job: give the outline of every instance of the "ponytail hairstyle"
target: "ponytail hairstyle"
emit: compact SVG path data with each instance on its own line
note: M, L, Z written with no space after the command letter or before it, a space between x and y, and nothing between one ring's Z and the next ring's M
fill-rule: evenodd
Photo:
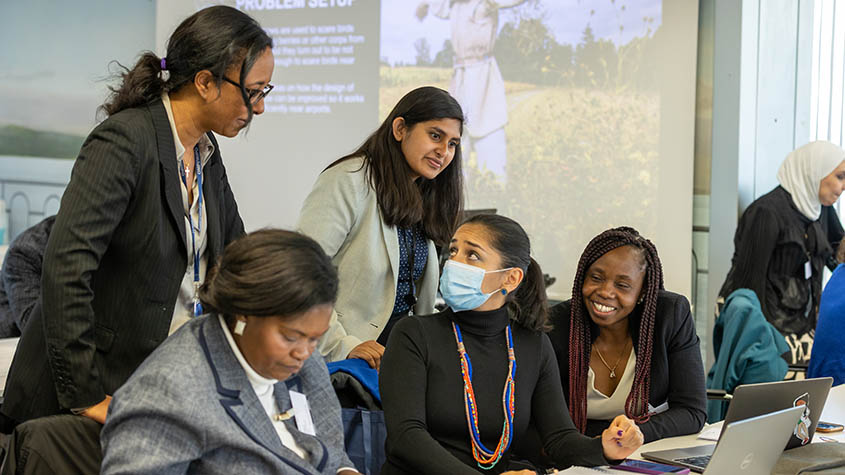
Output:
M539 265L530 255L530 241L525 231L516 221L500 215L490 214L478 214L467 219L463 224L473 224L483 226L490 237L490 246L501 256L503 268L520 268L524 272L524 277L517 289L506 297L506 303L510 311L512 319L522 326L530 330L546 332L551 329L548 316L548 305L543 273Z
M230 243L215 266L209 272L199 292L203 306L207 311L220 314L229 322L237 315L260 317L275 316L290 316L300 314L318 305L335 303L338 287L337 272L330 259L315 240L295 232L272 229L265 229L250 233Z
M196 74L204 69L210 71L220 86L226 73L240 66L240 74L238 81L241 86L241 93L248 110L247 124L253 117L253 108L244 85L246 77L261 54L268 48L272 48L272 40L256 21L246 14L234 8L220 5L200 10L183 21L168 39L166 58L159 58L151 51L143 52L132 70L115 62L121 71L117 74L121 79L121 85L108 88L111 92L106 101L98 110L106 116L111 116L123 110L144 105L158 98L165 92L176 91L187 84L192 83Z
M630 246L640 251L645 268L642 301L629 317L635 317L635 313L639 312L639 335L633 385L625 404L625 415L639 423L648 421L648 401L650 390L650 373L658 292L664 288L662 266L655 246L631 227L619 227L605 231L592 239L583 252L579 261L572 292L569 345L569 409L573 422L582 433L586 430L587 415L587 381L592 341L599 335L591 335L591 330L597 330L585 306L582 292L585 275L592 264L606 253L623 246ZM629 322L636 322L636 318L631 318Z
M439 247L447 245L450 241L463 209L463 184L461 147L457 146L451 163L432 180L421 177L414 181L410 181L411 169L401 149L401 144L393 134L393 121L400 116L409 130L420 122L444 119L457 119L461 124L462 135L464 117L460 105L447 91L434 87L421 87L411 91L400 100L375 132L354 152L332 163L328 168L350 158L363 157L370 185L375 191L380 212L385 223L390 226L413 227L421 223L424 233Z

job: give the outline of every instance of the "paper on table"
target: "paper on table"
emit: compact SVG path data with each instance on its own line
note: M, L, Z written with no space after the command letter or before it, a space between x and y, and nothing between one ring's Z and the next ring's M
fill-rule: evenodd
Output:
M700 432L697 438L703 440L718 441L722 428L722 422L706 425L704 429Z
M563 470L556 472L561 474L584 475L595 475L600 473L609 474L618 474L623 472L606 467L589 467L573 466Z

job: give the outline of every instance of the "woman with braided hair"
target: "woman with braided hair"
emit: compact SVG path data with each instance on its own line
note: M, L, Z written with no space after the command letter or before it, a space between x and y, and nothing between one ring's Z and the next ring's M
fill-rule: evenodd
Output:
M597 435L616 416L623 414L636 421L642 431L646 443L663 438L698 432L703 426L706 416L706 399L705 380L698 339L687 298L664 290L662 267L655 246L631 227L620 227L605 231L591 240L581 256L573 285L572 299L551 307L551 320L554 326L550 336L559 364L563 390L574 424L586 435Z

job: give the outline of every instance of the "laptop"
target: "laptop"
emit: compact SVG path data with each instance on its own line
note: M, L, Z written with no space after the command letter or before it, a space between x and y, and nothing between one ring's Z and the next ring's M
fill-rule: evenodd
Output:
M734 390L733 397L729 405L722 431L724 432L725 426L731 422L741 420L794 406L804 406L805 413L786 445L786 450L811 443L814 434L833 381L831 377L741 385Z
M715 448L711 445L678 449L648 452L642 452L642 457L649 460L687 467L696 472L702 472L706 475L719 475L737 473L745 475L769 475L776 464L788 440L792 435L798 421L804 414L804 407L792 407L782 410L730 423L726 425Z

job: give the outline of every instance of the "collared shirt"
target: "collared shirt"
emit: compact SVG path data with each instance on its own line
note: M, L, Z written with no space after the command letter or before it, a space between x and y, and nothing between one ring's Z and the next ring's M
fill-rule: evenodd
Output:
M308 460L307 454L295 441L283 421L274 420L274 415L280 412L273 393L275 384L280 381L266 378L256 372L246 360L235 342L223 317L218 314L218 320L229 344L237 360L245 372L248 380L268 416L271 420L281 441L284 446L294 452L304 460ZM337 470L337 474L345 470L358 471L353 467L342 467Z
M288 430L283 421L274 420L273 416L281 412L276 403L274 396L274 386L279 380L265 378L256 372L245 359L236 344L223 317L218 315L218 319L222 327L227 340L237 360L245 372L248 380L268 416L271 420L276 431L283 445L294 452L304 460L309 460L306 452L298 445L293 437Z
M188 191L180 176L178 177L180 185L184 215L185 233L187 260L187 267L180 286L169 330L170 335L193 316L194 280L194 267L193 244L190 230L192 221L197 249L200 256L199 263L199 273L200 285L204 281L207 270L207 216L204 199L201 210L198 202L199 190L196 173L192 173L192 202L188 202ZM171 128L176 152L177 167L183 167L183 158L186 151L179 137L175 123L169 95L164 92L162 99ZM204 168L214 151L214 147L207 135L203 133L198 142L202 167ZM202 212L202 220L198 219ZM189 212L191 217L189 221Z

